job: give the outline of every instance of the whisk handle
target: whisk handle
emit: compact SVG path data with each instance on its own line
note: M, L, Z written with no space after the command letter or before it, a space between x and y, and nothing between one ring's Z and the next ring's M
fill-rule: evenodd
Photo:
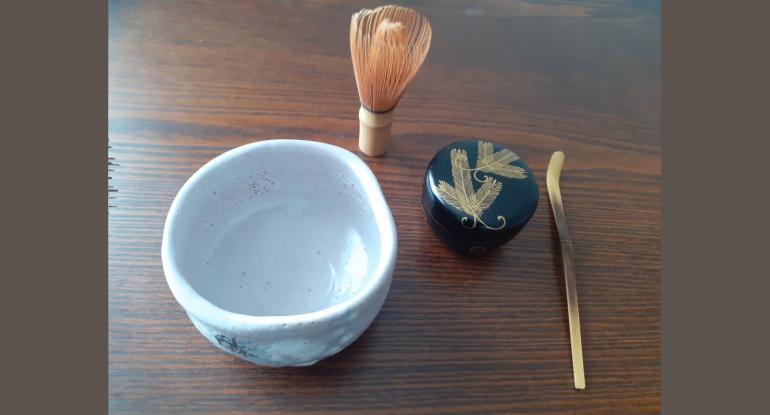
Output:
M381 156L385 154L388 148L391 134L391 127L394 116L394 110L384 113L374 113L362 106L359 108L359 147L362 152L370 156Z

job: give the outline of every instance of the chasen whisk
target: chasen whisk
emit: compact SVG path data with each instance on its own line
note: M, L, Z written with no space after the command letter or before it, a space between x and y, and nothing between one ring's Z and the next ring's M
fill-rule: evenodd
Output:
M366 8L352 15L350 31L350 45L355 77L361 105L359 112L359 147L366 155L377 156L385 154L389 145L391 125L394 118L394 110L404 92L424 61L430 46L432 32L430 24L427 19L411 9L392 5L387 5L371 10Z

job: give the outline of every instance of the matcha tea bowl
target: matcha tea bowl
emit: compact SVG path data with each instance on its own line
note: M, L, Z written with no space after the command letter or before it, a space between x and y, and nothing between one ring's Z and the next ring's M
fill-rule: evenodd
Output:
M376 178L366 164L351 152L329 144L300 140L267 140L244 145L216 157L194 173L182 187L170 207L163 234L162 259L166 279L171 291L194 325L209 341L226 352L259 365L276 366L305 366L337 353L353 342L367 329L381 309L389 290L396 258L397 238L393 218Z

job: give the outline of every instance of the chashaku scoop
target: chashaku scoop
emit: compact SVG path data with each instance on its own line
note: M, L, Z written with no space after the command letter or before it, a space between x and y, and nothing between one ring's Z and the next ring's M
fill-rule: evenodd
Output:
M538 185L530 168L511 150L486 141L461 141L449 145L438 151L426 168L423 186L422 204L428 224L434 232L447 246L462 253L475 254L494 249L506 243L522 230L535 212L539 197Z

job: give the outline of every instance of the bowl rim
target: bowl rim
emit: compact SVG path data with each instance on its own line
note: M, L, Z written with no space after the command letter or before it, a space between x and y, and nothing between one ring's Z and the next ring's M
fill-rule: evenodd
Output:
M197 319L212 326L235 329L263 328L267 326L285 327L299 323L328 321L339 318L355 306L366 303L375 295L384 284L389 285L395 263L397 248L397 237L395 223L376 177L366 163L353 153L341 147L321 142L298 139L267 139L246 144L227 151L213 158L192 174L179 190L170 206L164 225L161 250L161 259L167 283L178 303ZM172 245L170 236L175 232L178 214L182 205L197 183L205 176L211 173L219 166L224 165L242 155L270 147L280 147L289 146L306 150L323 152L348 165L360 182L373 213L380 240L380 250L376 268L372 271L370 279L365 286L349 298L319 310L306 313L287 315L265 315L261 316L238 313L223 309L199 294L189 283L179 268L177 261L177 253Z

